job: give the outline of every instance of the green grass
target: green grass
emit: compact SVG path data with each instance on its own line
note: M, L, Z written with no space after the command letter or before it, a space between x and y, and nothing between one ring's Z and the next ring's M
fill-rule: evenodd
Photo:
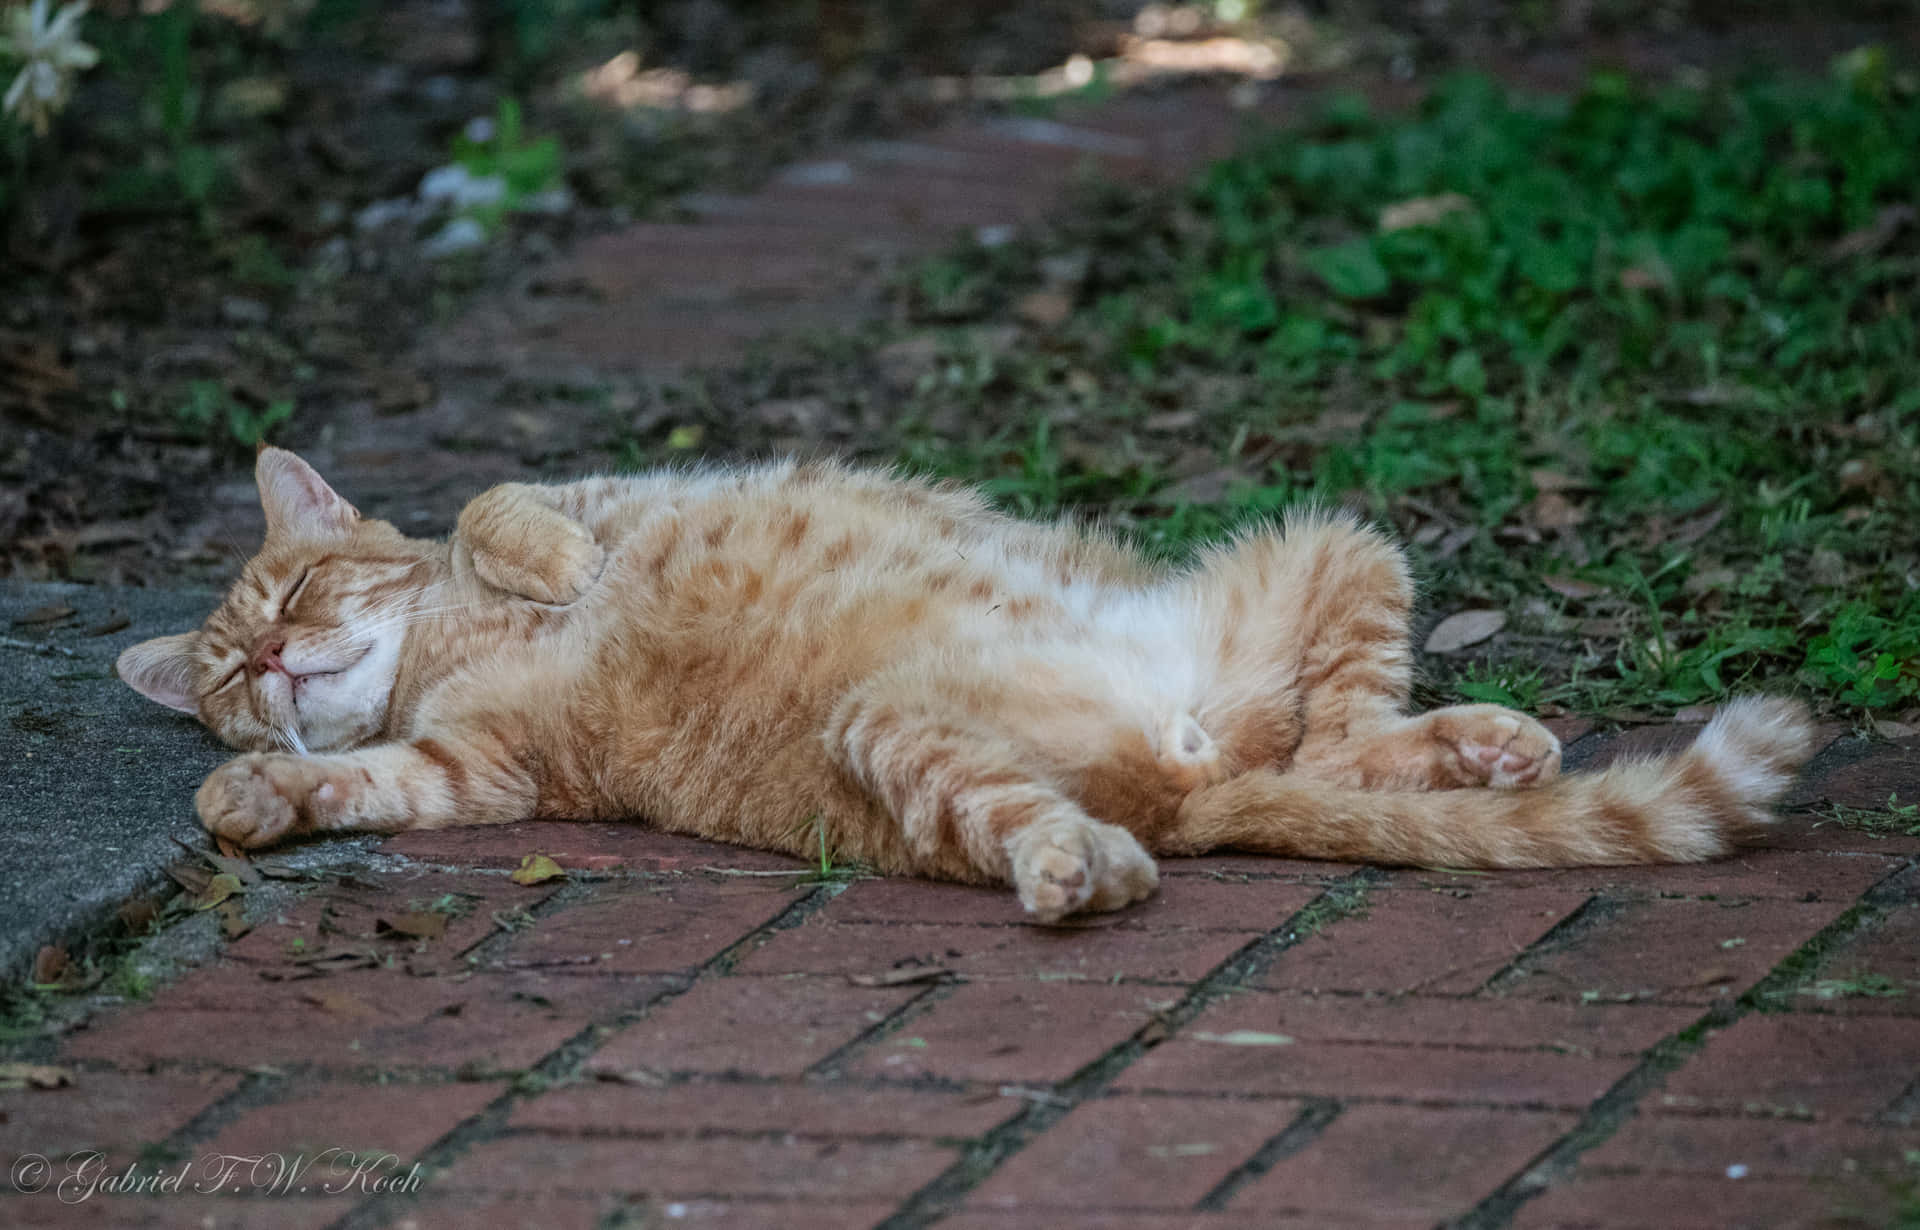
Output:
M908 421L987 423L971 437L909 431L910 463L980 482L1018 512L1089 511L1169 555L1305 498L1347 502L1397 526L1412 541L1429 607L1499 606L1513 618L1496 660L1441 666L1441 688L1480 700L1669 709L1752 689L1801 690L1834 711L1894 716L1920 697L1920 219L1920 93L1873 52L1816 81L1758 75L1730 85L1649 88L1601 75L1574 97L1521 98L1480 77L1452 78L1409 115L1377 115L1358 99L1337 99L1300 127L1254 142L1172 195L1097 194L1046 239L951 253L908 274L900 296L917 319L940 326L949 350L907 396ZM1078 310L1066 324L985 348L957 323L997 318L1043 282L1072 293ZM1212 468L1225 474L1210 490L1180 483ZM1415 224L1383 228L1388 211Z
M1820 813L1822 824L1832 824L1878 837L1895 836L1920 836L1920 804L1900 804L1897 795L1890 795L1884 809L1867 809L1836 804L1830 806Z

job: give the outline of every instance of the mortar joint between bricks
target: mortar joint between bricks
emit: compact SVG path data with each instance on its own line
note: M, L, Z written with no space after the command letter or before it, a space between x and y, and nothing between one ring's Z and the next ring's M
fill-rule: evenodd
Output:
M909 1024L926 1016L939 1003L949 998L965 980L950 979L923 987L921 992L896 1007L847 1042L810 1066L803 1075L810 1078L831 1078L839 1076L842 1066L849 1060L863 1053L884 1039L897 1033Z
M813 889L703 963L690 976L653 991L637 1006L601 1015L523 1071L522 1077L480 1111L458 1124L420 1154L421 1169L431 1177L446 1169L473 1145L502 1134L514 1109L553 1086L578 1080L588 1058L619 1031L639 1021L711 977L727 976L736 961L776 932L802 924L844 890L845 884L824 884ZM377 1230L392 1223L419 1202L417 1193L372 1195L330 1225L328 1230Z
M1245 980L1257 975L1289 948L1360 910L1368 888L1385 877L1376 868L1361 868L1331 884L1305 906L1228 956L1188 989L1180 1001L1064 1081L1053 1085L1054 1098L1030 1103L1026 1109L971 1143L958 1161L910 1196L878 1230L919 1230L947 1215L1004 1163L1079 1106L1102 1096L1125 1070L1153 1046L1152 1035L1162 1030L1170 1036L1219 1000L1242 989Z
M1635 1111L1641 1099L1663 1086L1666 1077L1707 1044L1710 1034L1734 1024L1755 1011L1777 987L1797 981L1818 964L1818 956L1858 934L1890 912L1901 893L1889 886L1905 872L1896 870L1865 891L1854 905L1774 966L1772 971L1736 1000L1714 1004L1688 1026L1665 1037L1647 1051L1639 1063L1590 1104L1574 1127L1528 1162L1466 1214L1446 1224L1446 1230L1500 1230L1509 1225L1522 1206L1574 1170L1580 1156L1607 1141Z
M1343 1108L1339 1102L1329 1098L1311 1098L1292 1122L1265 1142L1255 1153L1225 1176L1193 1206L1195 1212L1223 1211L1236 1193L1270 1171L1280 1162L1301 1152L1318 1139L1340 1114Z
M1562 951L1621 914L1626 904L1622 898L1596 893L1521 951L1477 988L1476 994L1489 994L1503 991L1528 977L1528 962Z

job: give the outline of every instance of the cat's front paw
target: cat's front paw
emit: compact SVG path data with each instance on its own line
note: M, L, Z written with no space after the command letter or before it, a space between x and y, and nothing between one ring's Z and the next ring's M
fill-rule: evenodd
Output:
M1494 705L1467 705L1437 711L1428 716L1435 736L1449 751L1448 764L1457 785L1520 788L1538 785L1558 774L1562 750L1556 737L1532 717Z
M567 604L578 600L599 577L604 567L607 552L583 528L570 524L570 533L557 543L551 557L540 562L537 571L538 584L551 595L538 600L557 604Z
M238 757L213 772L196 793L196 808L205 829L247 848L266 847L301 831L303 810L317 783L311 762L299 757L282 754L257 754Z
M1039 922L1050 923L1075 912L1115 910L1152 895L1159 877L1153 859L1127 830L1080 815L1036 822L1014 835L1008 843L1016 889L1026 910Z
M568 522L536 556L516 560L496 551L476 549L471 553L475 571L491 586L544 604L565 605L577 601L598 578L604 567L607 552L581 526Z

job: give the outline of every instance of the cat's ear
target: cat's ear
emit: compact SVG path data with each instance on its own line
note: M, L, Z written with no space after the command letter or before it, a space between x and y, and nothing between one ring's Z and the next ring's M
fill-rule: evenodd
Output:
M346 533L360 519L357 509L336 493L310 465L288 450L266 446L257 453L256 479L270 535L309 539L331 537Z
M116 671L120 678L140 694L167 707L191 714L197 712L196 695L193 684L198 633L186 633L155 638L133 645L121 653L116 662Z

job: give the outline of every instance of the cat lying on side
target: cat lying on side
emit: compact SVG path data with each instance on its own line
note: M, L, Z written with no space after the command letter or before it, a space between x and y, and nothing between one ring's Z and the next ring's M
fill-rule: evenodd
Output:
M1186 568L1164 568L1094 532L1004 517L969 490L829 464L786 464L494 487L466 506L451 542L414 539L360 514L292 452L264 449L256 469L268 527L265 545L200 630L146 641L120 655L119 675L145 696L196 716L241 754L211 774L195 799L205 827L249 848L333 830L393 831L535 818L642 818L667 830L804 855L819 847L889 872L1012 885L1035 919L1123 907L1154 892L1159 856L1229 848L1317 858L1456 867L1520 867L1704 860L1725 853L1740 830L1760 825L1811 747L1808 717L1795 701L1754 697L1727 704L1686 753L1560 778L1557 740L1529 716L1476 704L1409 716L1411 585L1400 553L1345 515L1306 514L1207 551Z

